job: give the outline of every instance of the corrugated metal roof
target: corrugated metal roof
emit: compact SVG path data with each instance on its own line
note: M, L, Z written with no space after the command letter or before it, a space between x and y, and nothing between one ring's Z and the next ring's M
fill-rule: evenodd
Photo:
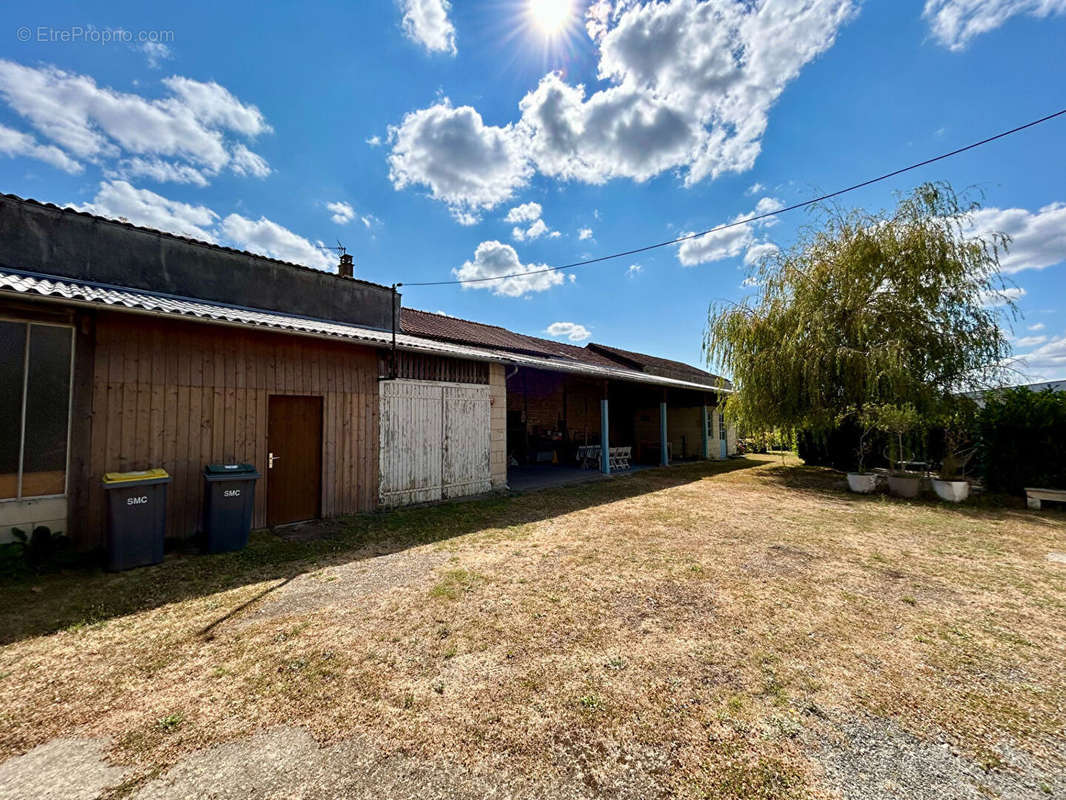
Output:
M389 347L392 342L392 332L347 324L226 305L120 287L51 278L47 276L0 270L0 291L53 299L81 305L100 305L155 315L185 317L223 324L269 328L303 335L353 340L379 347ZM714 385L672 379L617 367L578 362L568 358L552 358L458 344L419 337L397 332L395 339L398 349L466 359L511 364L539 369L678 388L717 389Z

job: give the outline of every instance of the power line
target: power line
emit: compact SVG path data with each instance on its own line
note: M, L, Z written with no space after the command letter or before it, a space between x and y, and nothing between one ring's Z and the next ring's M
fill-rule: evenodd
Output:
M1046 116L967 145L818 197L774 210L719 225L703 231L689 234L669 240L607 255L553 267L498 276L423 282L399 283L396 286L433 286L488 282L573 269L614 259L630 256L673 245L738 226L758 221L819 203L963 153L1038 125L1066 114L1066 108Z

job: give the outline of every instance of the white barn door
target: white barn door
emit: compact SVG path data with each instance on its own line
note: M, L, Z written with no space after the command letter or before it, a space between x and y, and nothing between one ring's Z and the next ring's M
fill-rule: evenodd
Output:
M453 385L443 386L444 426L443 449L443 497L449 498L489 492L491 488L489 452L490 438L490 410L489 387L485 385Z
M489 457L490 405L488 386L409 380L393 380L380 382L380 502L385 508L486 492L491 488Z
M442 397L440 384L417 381L394 380L380 382L380 500L383 507L441 500L443 450Z

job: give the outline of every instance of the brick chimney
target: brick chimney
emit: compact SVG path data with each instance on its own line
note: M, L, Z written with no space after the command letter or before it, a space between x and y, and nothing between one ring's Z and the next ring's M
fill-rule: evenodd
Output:
M340 257L340 261L338 269L338 274L343 277L352 278L354 271L354 264L352 255L344 252Z

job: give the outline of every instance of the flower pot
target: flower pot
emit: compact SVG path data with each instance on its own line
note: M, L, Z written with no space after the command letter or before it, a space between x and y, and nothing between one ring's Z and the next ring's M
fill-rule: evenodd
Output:
M970 491L970 485L968 481L962 480L954 480L932 479L933 488L938 497L946 501L956 503L962 502L968 498Z
M905 498L916 498L919 494L921 479L916 476L911 476L889 475L888 480L889 490L894 495Z
M872 473L848 473L847 478L849 489L853 492L865 494L871 493L876 489L877 483L877 475Z

